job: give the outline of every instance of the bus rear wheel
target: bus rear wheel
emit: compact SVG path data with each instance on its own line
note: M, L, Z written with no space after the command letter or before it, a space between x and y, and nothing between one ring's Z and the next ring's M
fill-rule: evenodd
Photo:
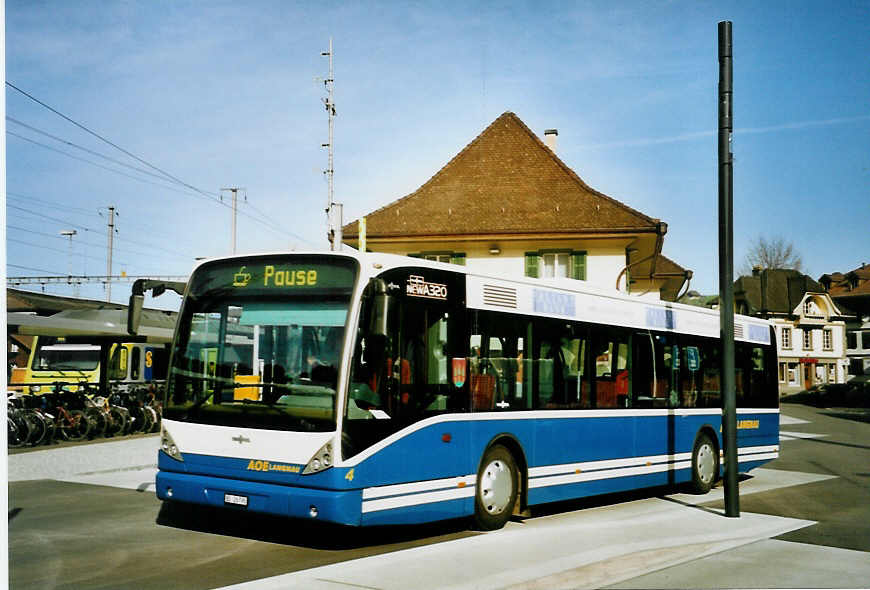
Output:
M692 454L692 491L696 494L702 495L708 493L712 488L716 480L719 469L718 453L716 445L708 434L703 433L698 436Z
M518 471L513 456L504 446L494 445L487 450L483 457L476 481L474 522L480 530L496 530L503 527L511 516L518 495Z

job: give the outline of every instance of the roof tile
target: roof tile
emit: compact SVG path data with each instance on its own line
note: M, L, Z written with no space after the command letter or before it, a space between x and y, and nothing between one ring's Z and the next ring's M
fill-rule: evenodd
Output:
M505 112L430 179L414 192L367 215L367 234L370 238L396 236L413 237L427 235L472 235L500 233L609 233L654 231L659 222L588 186L547 147L513 112ZM358 238L358 222L354 221L343 228L345 239Z

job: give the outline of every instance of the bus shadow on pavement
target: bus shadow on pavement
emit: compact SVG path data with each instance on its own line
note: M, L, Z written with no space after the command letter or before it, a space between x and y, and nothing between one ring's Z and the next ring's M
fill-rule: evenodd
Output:
M156 520L158 525L187 530L292 546L324 550L343 550L402 544L403 546L428 544L446 538L458 538L481 534L470 529L470 519L457 519L432 523L398 526L353 527L319 521L296 519L273 515L190 504L163 502Z
M531 509L531 518L540 517L613 505L654 498L674 502L692 508L718 514L715 510L711 510L699 505L706 503L720 501L716 495L696 495L689 491L689 485L666 485L620 492L609 493L577 499L534 506ZM677 494L687 494L697 498L697 502L687 502L674 498L668 497ZM741 472L738 476L738 483L753 479L752 475ZM713 490L720 489L724 482L720 478ZM525 520L514 517L515 521Z

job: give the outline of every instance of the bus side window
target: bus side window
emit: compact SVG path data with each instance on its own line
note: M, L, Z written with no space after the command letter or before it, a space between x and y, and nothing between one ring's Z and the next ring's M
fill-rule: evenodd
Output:
M678 369L678 373L680 381L680 407L691 408L696 407L698 403L700 382L700 370L699 366L700 356L699 347L695 341L682 341L683 345L679 347L680 363Z
M718 340L710 340L702 343L700 347L700 369L703 375L700 396L698 400L698 407L713 408L717 408L721 407L720 378L720 345Z
M767 386L765 372L765 351L763 347L759 346L754 346L749 350L748 357L748 367L749 377L747 385L745 397L745 407L768 407L765 398Z
M653 336L648 332L638 332L633 334L632 341L632 400L630 406L635 407L652 407L653 401L656 396L657 374L662 368L656 366L653 350Z
M609 408L626 407L628 403L628 351L627 334L621 334L619 330L610 329L596 333L593 338L593 349L595 389L595 408Z

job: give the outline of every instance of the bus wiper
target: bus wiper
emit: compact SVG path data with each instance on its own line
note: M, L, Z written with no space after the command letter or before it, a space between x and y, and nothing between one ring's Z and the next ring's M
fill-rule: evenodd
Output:
M190 415L191 412L194 412L200 408L204 404L213 397L216 390L212 389L211 393L194 403L188 410L187 415Z

